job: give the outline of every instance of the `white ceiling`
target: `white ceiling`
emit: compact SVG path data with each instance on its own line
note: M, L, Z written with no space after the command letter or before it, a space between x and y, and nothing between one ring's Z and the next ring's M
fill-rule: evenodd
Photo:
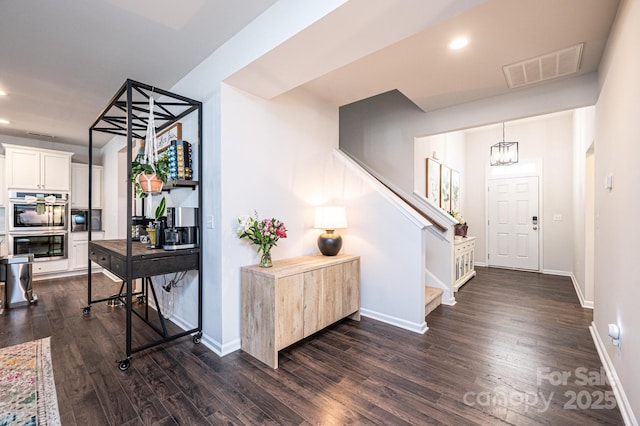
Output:
M0 98L0 117L11 120L11 125L0 125L0 134L6 134L80 145L88 145L88 130L107 103L128 78L166 89L172 86L212 52L273 4L277 0L253 0L247 1L217 0L0 0L0 89L10 94ZM55 139L28 135L27 131L55 136Z
M227 82L254 94L271 98L299 86L338 107L397 88L426 112L516 90L508 87L501 67L585 42L580 69L576 75L597 71L619 0L350 0L330 14L230 77ZM12 125L0 125L0 133L26 137L28 131L57 136L53 141L85 145L89 127L116 90L129 78L168 89L225 41L273 4L276 0L183 0L179 2L168 0L0 0L0 88L9 92L9 96L0 98L0 118L11 119ZM466 35L471 41L465 49L453 52L446 47L449 41L457 35Z

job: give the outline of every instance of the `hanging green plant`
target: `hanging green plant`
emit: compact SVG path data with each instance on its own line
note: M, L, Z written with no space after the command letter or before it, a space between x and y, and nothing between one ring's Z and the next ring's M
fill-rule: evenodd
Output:
M169 160L168 155L162 154L155 163L151 164L141 162L139 156L132 162L131 179L135 186L135 192L138 197L145 198L149 192L161 192L159 191L154 191L142 186L145 182L153 180L151 175L155 175L162 183L167 183L170 179Z
M170 176L169 159L167 154L159 154L155 127L154 114L154 100L153 96L149 96L147 128L144 144L144 151L138 154L132 164L131 180L134 182L136 195L143 199L148 193L158 193L162 191L163 184L167 182Z

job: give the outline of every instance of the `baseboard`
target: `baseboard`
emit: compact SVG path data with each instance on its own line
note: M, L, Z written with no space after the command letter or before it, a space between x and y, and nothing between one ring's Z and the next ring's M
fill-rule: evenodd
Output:
M548 269L544 269L540 271L542 272L540 273L546 274L553 275L570 277L572 274L573 273L568 271L552 270Z
M456 302L455 298L452 298L448 300L445 300L445 298L442 298L441 304L443 305L452 306L456 305L457 301Z
M32 276L32 281L38 281L69 277L84 275L87 275L87 268L83 269L58 272L46 274L41 274ZM102 271L102 268L94 268L91 273L98 273Z
M231 342L225 344L221 344L218 341L203 333L201 344L202 344L214 352L218 356L222 357L238 350L241 348L241 339L239 338ZM195 326L188 323L181 318L176 316L172 316L171 321L184 330L195 328Z
M239 338L227 343L223 344L207 335L203 332L201 343L202 344L214 352L218 356L222 357L238 350L241 349L241 339ZM182 318L173 314L169 320L172 322L183 330L186 330L196 328L196 326L186 321ZM155 306L150 303L150 307L155 310Z
M223 344L212 338L206 335L203 335L202 342L205 346L214 352L218 356L222 357L238 350L241 349L241 339L239 338L227 343Z
M572 272L570 276L570 277L572 281L573 285L582 307L585 308L593 309L594 305L593 301L589 301L585 300L584 295L581 289L578 284L577 280L574 274Z
M475 261L474 264L476 266L481 267L485 267L487 266L486 263L482 262Z
M616 398L617 403L625 424L629 426L638 426L638 423L633 412L628 399L620 381L612 361L600 336L594 322L592 322L589 328L597 351L606 373L609 382Z
M423 334L428 330L426 320L421 323L415 323L411 322L374 311L362 308L361 308L360 312L362 316L368 317L394 326L418 333Z
M123 280L112 273L105 269L103 269L102 273L113 281L116 282L120 282Z

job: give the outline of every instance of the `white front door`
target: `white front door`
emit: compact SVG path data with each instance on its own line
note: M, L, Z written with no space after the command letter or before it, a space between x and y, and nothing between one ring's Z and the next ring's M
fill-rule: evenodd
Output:
M489 179L488 206L489 219L488 226L488 240L489 244L488 259L488 265L502 267L531 270L539 270L539 231L540 224L538 208L538 177L519 177L511 178Z

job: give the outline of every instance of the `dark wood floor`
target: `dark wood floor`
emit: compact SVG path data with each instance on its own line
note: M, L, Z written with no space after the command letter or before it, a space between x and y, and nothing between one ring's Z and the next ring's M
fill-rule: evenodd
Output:
M428 316L429 331L423 336L365 318L360 322L345 320L308 339L281 352L279 370L272 370L239 350L221 359L202 345L194 345L188 337L135 354L128 372L121 372L114 361L124 354L124 309L95 304L90 315L84 318L80 309L86 304L86 276L36 282L37 305L12 309L0 318L0 347L52 335L52 354L62 425L223 424L367 424L404 425L525 424L580 425L623 424L618 408L610 409L610 386L595 383L600 376L600 363L588 329L593 312L581 308L569 278L530 273L478 268L478 275L458 291L456 307L441 306ZM136 341L147 339L148 328L137 321ZM118 285L106 284L99 286L105 294L116 293ZM592 377L592 383L579 384L585 376ZM561 377L564 371L565 380L548 380Z

